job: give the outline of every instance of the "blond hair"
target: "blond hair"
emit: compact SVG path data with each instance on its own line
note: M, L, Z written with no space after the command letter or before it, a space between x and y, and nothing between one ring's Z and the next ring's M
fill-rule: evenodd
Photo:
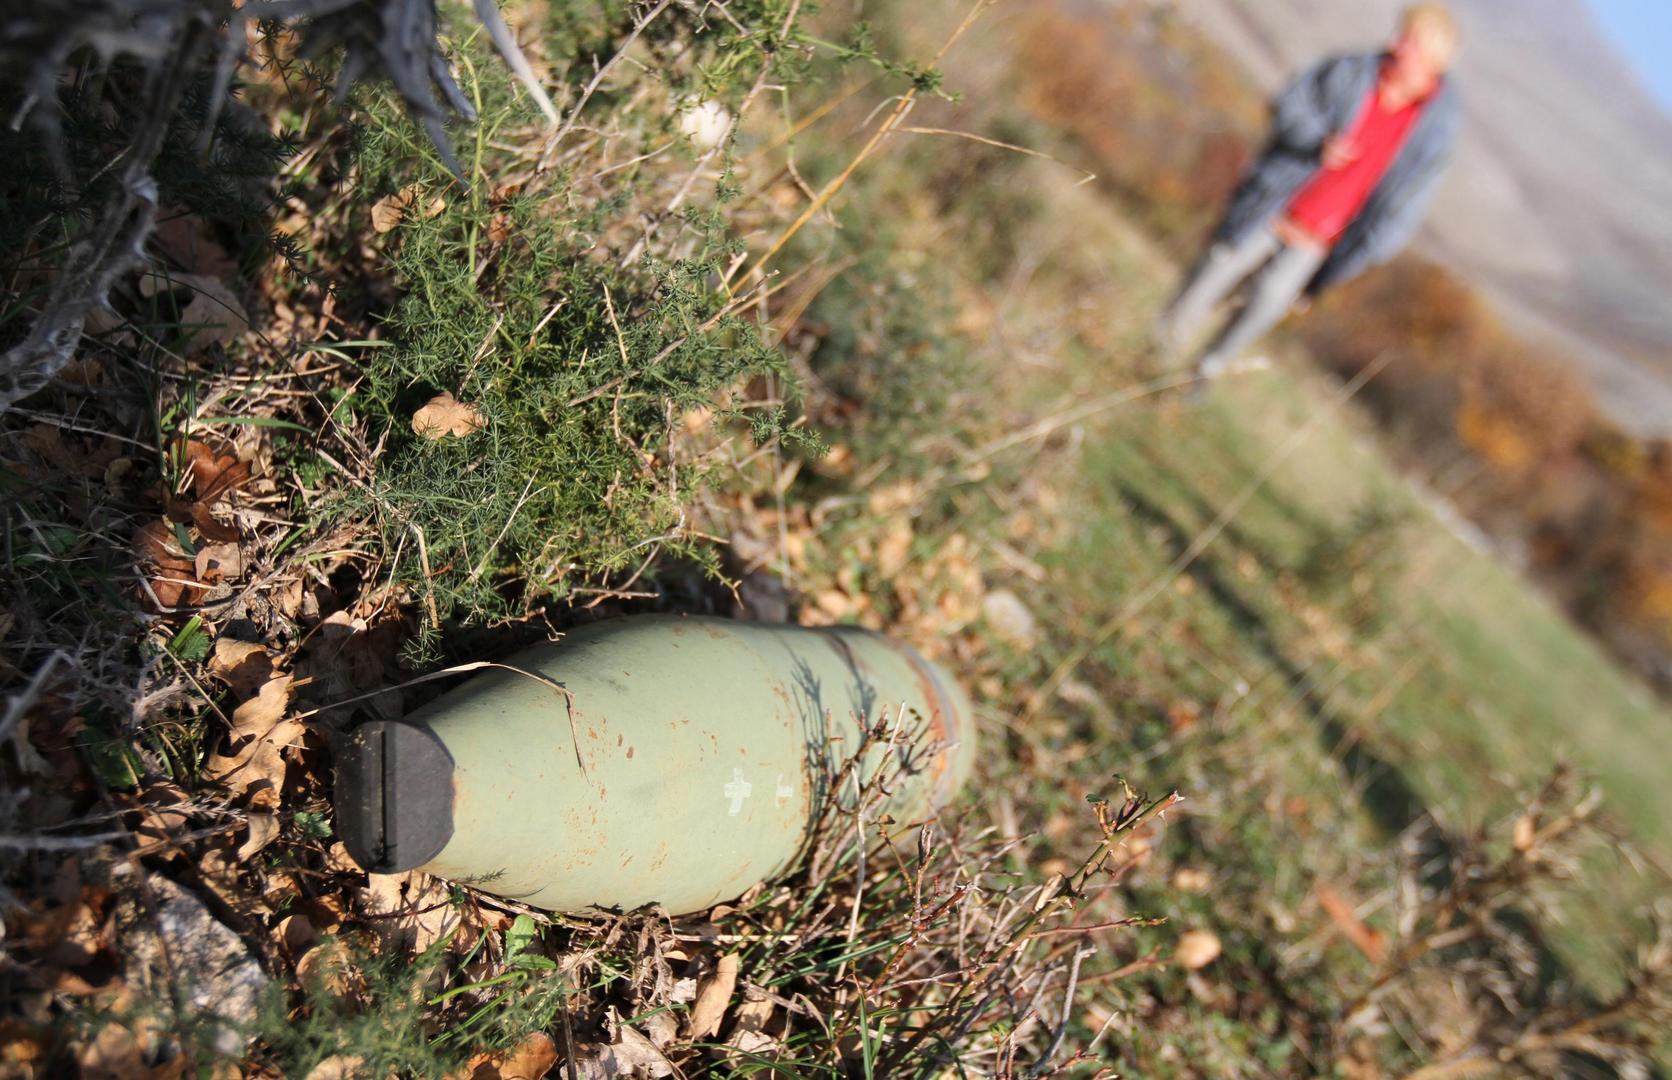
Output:
M1448 61L1454 57L1460 43L1460 30L1454 15L1444 3L1428 1L1408 4L1401 14L1399 27L1402 32L1408 32L1420 24L1436 36L1436 42L1443 50L1443 60Z

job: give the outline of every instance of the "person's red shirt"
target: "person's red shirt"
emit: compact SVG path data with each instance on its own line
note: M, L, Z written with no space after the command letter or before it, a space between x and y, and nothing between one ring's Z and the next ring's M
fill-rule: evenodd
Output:
M1402 147L1428 99L1421 98L1392 112L1382 106L1379 87L1373 87L1355 122L1343 133L1358 156L1336 168L1322 167L1289 203L1288 217L1310 235L1332 244L1358 215Z

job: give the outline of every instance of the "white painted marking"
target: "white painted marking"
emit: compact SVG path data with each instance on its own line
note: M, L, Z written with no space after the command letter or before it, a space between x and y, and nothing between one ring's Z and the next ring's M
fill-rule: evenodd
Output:
M729 815L736 816L740 814L744 802L752 793L752 785L743 779L743 775L741 769L734 768L732 780L727 783L723 789L724 796L730 800Z
M786 782L783 774L779 773L776 778L775 787L775 805L781 807L794 796L795 790L793 786Z

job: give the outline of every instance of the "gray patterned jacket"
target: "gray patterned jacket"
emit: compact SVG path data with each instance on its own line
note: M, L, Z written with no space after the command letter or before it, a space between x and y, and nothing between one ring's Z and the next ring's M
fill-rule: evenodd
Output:
M1213 239L1233 243L1270 224L1318 169L1322 145L1327 138L1348 128L1358 115L1378 77L1382 53L1372 52L1328 58L1301 74L1273 100L1271 138L1233 196ZM1311 295L1393 257L1412 237L1454 146L1461 121L1461 105L1454 79L1446 77L1362 210L1346 229L1307 288Z

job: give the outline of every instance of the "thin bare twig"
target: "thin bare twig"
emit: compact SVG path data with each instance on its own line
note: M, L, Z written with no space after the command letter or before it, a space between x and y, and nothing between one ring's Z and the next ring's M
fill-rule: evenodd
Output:
M0 744L8 740L27 711L34 706L58 664L68 660L68 656L61 650L56 650L47 656L25 687L8 698L4 714L0 716Z
M818 195L751 266L743 276L746 280L758 274L789 242L841 189L858 169L898 127L915 103L919 90L915 85L899 98L894 109L878 127L847 166L820 191ZM995 0L976 0L963 20L942 45L931 64L937 64L974 23L981 12ZM736 270L724 275L724 282L729 284Z
M567 117L548 140L536 167L536 172L544 172L550 165L551 158L566 136L574 127L582 111L603 80L615 67L647 27L669 7L673 0L661 0L638 20L615 54L595 72L594 76L587 84Z
M1050 1062L1060 1048L1072 1018L1074 1001L1081 965L1084 959L1096 953L1095 946L1075 950L1072 960L1059 1022L1055 1028L1049 1045L1035 1066L1027 1075L1031 1078L1043 1076L1050 1068Z
M951 129L910 126L902 126L895 129L902 133L956 137L1037 158L1075 170L1083 174L1074 186L1081 186L1096 179L1096 174L1070 165L1053 156L1037 150L974 133Z

